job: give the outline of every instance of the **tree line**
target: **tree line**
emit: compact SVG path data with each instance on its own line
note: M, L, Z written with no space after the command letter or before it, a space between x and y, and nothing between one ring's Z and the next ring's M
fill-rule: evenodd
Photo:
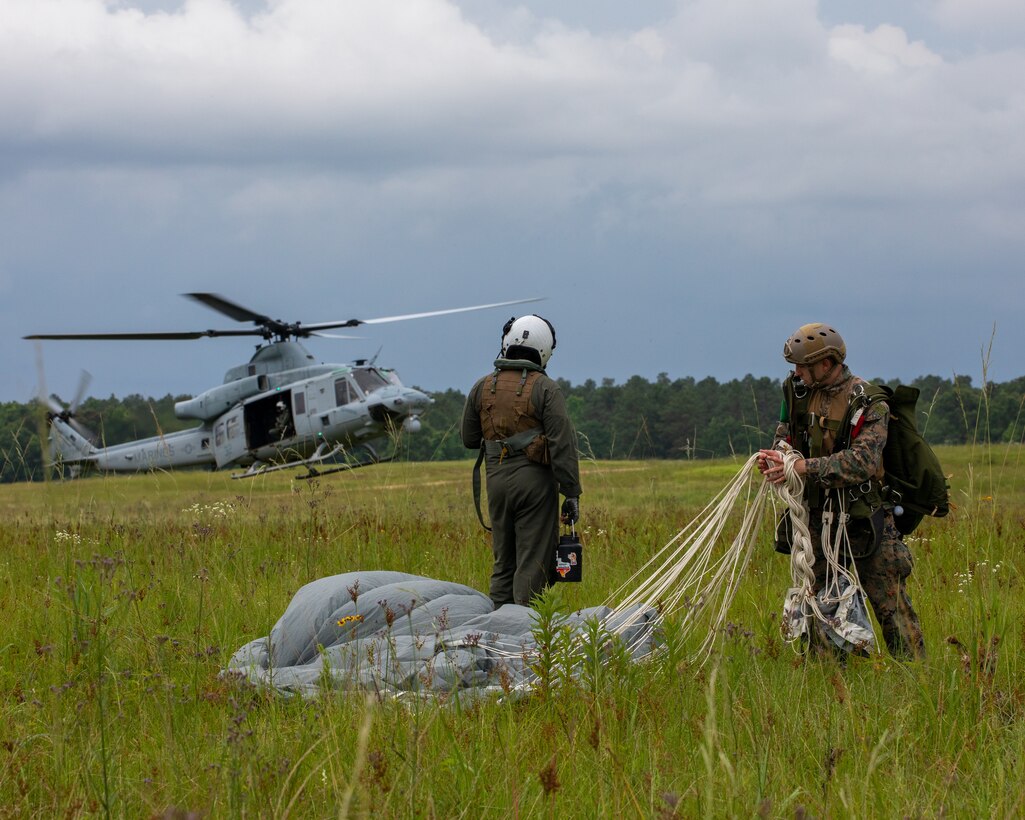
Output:
M584 456L597 459L705 459L747 455L771 443L781 404L781 380L750 376L721 383L712 377L671 379L663 372L653 381L635 375L620 385L608 378L576 385L559 378ZM1025 438L1022 415L1025 398L1025 377L977 388L968 375L947 379L926 375L910 383L921 391L918 406L918 424L929 443L1020 442ZM168 395L158 399L132 395L123 398L87 399L78 408L77 419L108 445L193 427L195 422L174 417L174 403L190 397ZM46 418L38 404L0 403L0 482L42 479ZM435 402L423 416L420 432L396 438L397 457L414 461L447 460L473 457L460 443L459 428L465 393L452 389L432 393ZM895 386L897 382L877 378L874 383Z

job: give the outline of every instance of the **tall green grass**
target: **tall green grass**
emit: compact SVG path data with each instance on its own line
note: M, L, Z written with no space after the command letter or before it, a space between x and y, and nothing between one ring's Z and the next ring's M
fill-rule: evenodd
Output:
M557 677L529 698L512 702L397 702L329 691L313 702L286 698L223 681L217 674L237 647L268 632L298 587L315 578L356 569L399 569L487 589L490 549L472 511L467 463L390 464L304 483L280 473L241 483L219 473L177 473L1 487L0 616L0 813L15 816L327 816L792 817L1017 816L1025 809L1025 686L1022 682L1021 552L1025 538L1025 501L1019 447L940 449L957 506L946 520L926 520L910 542L917 562L909 590L925 628L929 659L903 666L885 655L839 663L799 658L779 637L778 619L789 578L787 560L773 553L768 526L711 660L696 666L669 623L664 656L648 664L593 664L576 682ZM737 462L593 462L585 465L582 534L587 556L584 584L558 586L548 601L554 652L558 652L558 611L600 603L703 507L741 465Z

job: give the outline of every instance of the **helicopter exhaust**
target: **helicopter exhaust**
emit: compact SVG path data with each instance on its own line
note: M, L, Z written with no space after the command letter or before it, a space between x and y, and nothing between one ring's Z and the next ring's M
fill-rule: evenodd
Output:
M174 403L175 416L180 419L193 419L203 421L212 421L242 400L270 390L269 377L264 373L224 384L206 391L195 398Z

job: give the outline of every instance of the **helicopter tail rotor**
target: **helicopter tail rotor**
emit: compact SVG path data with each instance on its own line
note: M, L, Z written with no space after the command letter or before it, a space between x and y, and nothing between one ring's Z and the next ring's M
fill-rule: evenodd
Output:
M74 397L69 405L65 406L56 394L52 394L40 399L47 411L47 420L52 428L54 420L59 420L68 426L91 446L96 446L96 437L92 432L77 420L77 411L91 380L91 374L83 370Z

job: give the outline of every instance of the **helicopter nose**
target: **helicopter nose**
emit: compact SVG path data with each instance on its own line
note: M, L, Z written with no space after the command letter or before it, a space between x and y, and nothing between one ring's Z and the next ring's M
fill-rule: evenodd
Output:
M381 421L385 415L395 418L400 418L415 415L421 412L433 402L431 398L421 391L409 388L404 388L387 397L382 397L381 401L370 408L371 415Z
M419 390L411 389L407 389L403 395L406 405L412 409L418 411L425 409L429 406L434 403L434 399Z

